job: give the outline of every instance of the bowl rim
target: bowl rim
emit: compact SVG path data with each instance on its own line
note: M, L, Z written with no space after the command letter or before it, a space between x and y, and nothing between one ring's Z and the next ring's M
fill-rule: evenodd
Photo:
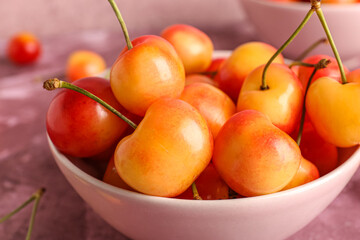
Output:
M307 2L298 1L290 2L285 2L273 0L238 0L241 2L253 2L264 6L277 8L280 9L294 10L303 11L309 11L311 6L311 4ZM323 11L326 18L326 13L329 12L350 11L356 11L360 10L360 2L355 2L357 3L341 4L322 3L321 8Z
M258 196L231 199L196 201L188 199L169 198L149 195L120 188L104 182L97 178L83 171L73 163L63 154L56 149L48 135L47 134L48 143L51 151L56 159L65 167L79 178L84 181L102 190L118 196L126 197L134 201L146 201L150 203L154 203L172 205L192 206L194 204L200 204L205 207L210 205L221 206L228 205L229 200L233 203L247 203L254 200L263 202L264 201L279 198L288 195L294 195L310 190L335 178L347 169L356 166L357 169L360 164L360 146L356 145L356 149L352 155L335 169L329 173L313 181L297 187L270 194Z

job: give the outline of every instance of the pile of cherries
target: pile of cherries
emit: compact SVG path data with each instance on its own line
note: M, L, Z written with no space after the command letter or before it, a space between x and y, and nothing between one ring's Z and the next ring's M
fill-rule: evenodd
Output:
M156 196L184 198L221 199L264 195L299 186L328 173L338 166L338 148L345 148L358 145L360 141L360 69L350 72L343 66L335 51L335 58L323 55L311 56L291 65L285 64L281 52L285 46L277 49L263 42L249 42L241 45L231 52L230 57L213 59L214 44L205 33L189 25L173 25L163 30L160 36L150 35L142 36L130 41L120 13L113 0L109 0L122 26L127 44L111 67L110 80L99 77L86 77L71 83L54 79L43 83L46 89L65 88L55 96L49 107L46 120L48 134L57 149L69 156L83 158L102 156L108 163L103 179L107 183L126 189Z

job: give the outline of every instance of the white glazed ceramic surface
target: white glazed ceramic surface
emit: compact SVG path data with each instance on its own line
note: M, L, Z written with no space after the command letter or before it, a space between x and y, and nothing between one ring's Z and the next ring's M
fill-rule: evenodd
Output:
M278 48L286 41L295 30L301 22L310 8L310 3L300 2L290 2L286 3L269 0L239 0L241 3L250 21L254 26L258 36L264 41ZM356 4L322 4L321 7L340 55L343 60L347 60L360 55L360 31L358 31L360 24L360 3ZM319 39L326 36L317 17L315 12L309 21L300 33L286 49L283 54L288 58L293 59L300 54L309 46ZM329 45L323 45L314 50L312 54L326 54L332 56L332 51Z
M354 152L348 160L332 172L312 182L296 188L285 191L263 196L247 198L223 200L206 200L202 201L174 199L150 196L121 189L107 184L85 172L86 164L82 163L82 167L77 166L65 156L58 152L49 138L49 144L55 160L61 171L69 182L82 198L106 221L116 229L132 239L162 239L166 240L185 239L189 240L210 239L216 240L221 239L244 239L248 240L257 239L283 239L298 231L307 224L329 205L345 186L358 168L360 161L360 150L355 148L341 152L344 158Z

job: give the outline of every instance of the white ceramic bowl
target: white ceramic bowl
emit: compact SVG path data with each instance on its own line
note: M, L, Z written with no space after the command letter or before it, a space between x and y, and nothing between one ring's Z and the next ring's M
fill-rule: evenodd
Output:
M351 155L345 162L332 172L312 182L293 189L263 196L247 198L223 200L206 200L202 201L175 199L150 196L121 189L105 183L95 177L97 172L80 160L73 161L57 151L49 138L48 138L51 151L60 170L79 195L107 222L120 232L132 239L156 239L160 240L177 239L197 240L202 239L221 239L225 240L232 239L244 239L248 240L257 239L268 239L270 235L272 240L283 239L293 234L306 225L330 204L352 177L360 163L360 150L355 148L342 151L341 158L344 159Z
M278 2L270 0L239 0L250 22L255 28L257 34L260 39L278 48L286 41L295 30L303 19L310 8L310 3L304 2ZM348 60L360 55L360 31L358 31L360 24L360 3L352 4L322 4L321 7L340 55L343 60ZM326 36L317 17L315 12L310 20L299 34L284 52L284 56L291 59L296 58L306 48L319 39ZM322 45L312 52L315 54L326 54L332 56L332 51L329 45Z

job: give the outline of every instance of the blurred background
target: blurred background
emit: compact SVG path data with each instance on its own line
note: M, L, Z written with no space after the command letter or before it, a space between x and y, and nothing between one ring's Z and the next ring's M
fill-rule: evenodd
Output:
M0 1L0 38L5 39L20 31L29 31L40 37L46 37L70 34L76 34L81 31L98 30L113 32L120 32L121 30L112 9L107 0L82 0L70 1L54 0L50 1L44 0L13 0L13 1ZM202 29L206 29L220 32L233 30L237 31L236 27L244 17L243 12L237 0L210 0L206 1L196 0L169 1L163 0L140 0L136 1L120 0L116 1L120 9L128 27L130 34L152 33L157 34L168 25L176 23L184 23L191 24Z
M114 62L119 52L125 45L124 37L119 23L108 1L104 0L79 0L73 1L51 0L14 0L12 1L0 1L0 70L2 77L12 75L21 71L31 72L36 69L36 76L46 76L60 75L65 71L66 62L70 54L76 50L89 50L99 54L105 59L107 68ZM126 23L131 40L145 34L152 34L159 35L162 29L172 24L181 23L193 25L208 34L214 44L215 49L232 49L244 42L255 39L252 26L243 23L246 17L238 0L210 0L206 1L196 0L169 1L163 0L140 0L136 1L122 0L115 0ZM25 31L30 32L38 38L42 45L43 50L41 56L35 65L20 67L9 63L6 54L8 43L11 37L18 33Z

